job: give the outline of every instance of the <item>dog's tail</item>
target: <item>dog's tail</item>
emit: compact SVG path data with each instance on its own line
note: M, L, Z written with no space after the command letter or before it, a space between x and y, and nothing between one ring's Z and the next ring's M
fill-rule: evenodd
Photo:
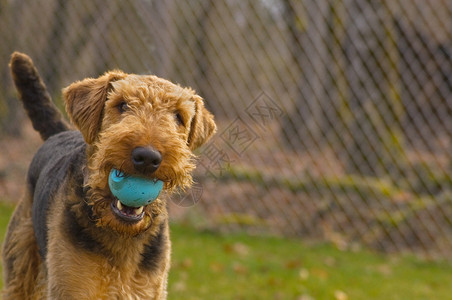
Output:
M70 129L64 120L62 115L52 101L44 83L41 78L30 57L22 53L14 52L11 57L10 66L13 79L20 98L27 113L32 123L34 129L40 133L42 139L46 140L53 135Z

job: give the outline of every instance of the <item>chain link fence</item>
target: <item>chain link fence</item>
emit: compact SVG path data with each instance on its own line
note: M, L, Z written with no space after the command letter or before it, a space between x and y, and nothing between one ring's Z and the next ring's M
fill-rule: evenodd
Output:
M194 88L205 98L209 109L215 114L219 129L218 134L200 150L195 186L186 194L175 198L171 208L176 216L182 214L193 221L222 230L244 229L251 233L269 233L331 241L342 248L363 246L388 252L412 252L424 256L439 258L452 258L452 182L451 178L452 80L452 1L444 0L299 0L250 0L198 1L40 0L36 1L2 0L0 4L0 89L0 120L4 131L13 130L21 119L7 67L10 53L17 49L32 56L56 101L61 101L60 89L73 81L100 74L109 69L118 68L131 73L151 73Z

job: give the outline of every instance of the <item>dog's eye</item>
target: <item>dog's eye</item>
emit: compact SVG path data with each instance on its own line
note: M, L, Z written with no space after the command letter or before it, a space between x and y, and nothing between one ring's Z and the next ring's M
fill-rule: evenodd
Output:
M117 107L118 109L121 114L125 112L128 108L128 104L124 101L122 101Z
M182 117L180 113L181 112L176 112L175 114L175 118L178 124L179 125L185 126L184 125L183 119Z

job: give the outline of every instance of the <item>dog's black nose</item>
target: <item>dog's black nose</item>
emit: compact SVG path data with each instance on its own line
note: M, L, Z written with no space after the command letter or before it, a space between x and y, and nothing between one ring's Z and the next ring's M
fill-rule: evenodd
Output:
M136 147L132 152L132 161L134 166L136 170L142 173L152 173L156 171L160 165L162 161L162 157L160 152L150 147Z

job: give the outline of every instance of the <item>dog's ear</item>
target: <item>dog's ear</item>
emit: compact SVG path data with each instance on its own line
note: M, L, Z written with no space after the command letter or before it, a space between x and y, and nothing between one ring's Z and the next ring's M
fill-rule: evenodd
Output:
M90 78L73 83L63 90L63 95L66 106L66 110L73 123L80 131L88 144L92 144L95 140L101 125L101 119L104 106L108 93L112 88L111 82L125 78L126 74L119 71L115 71L109 72L96 79Z
M193 98L195 102L195 115L191 122L189 135L188 140L189 149L193 150L199 147L205 143L216 131L216 126L213 115L204 107L203 101L201 97L196 94Z

